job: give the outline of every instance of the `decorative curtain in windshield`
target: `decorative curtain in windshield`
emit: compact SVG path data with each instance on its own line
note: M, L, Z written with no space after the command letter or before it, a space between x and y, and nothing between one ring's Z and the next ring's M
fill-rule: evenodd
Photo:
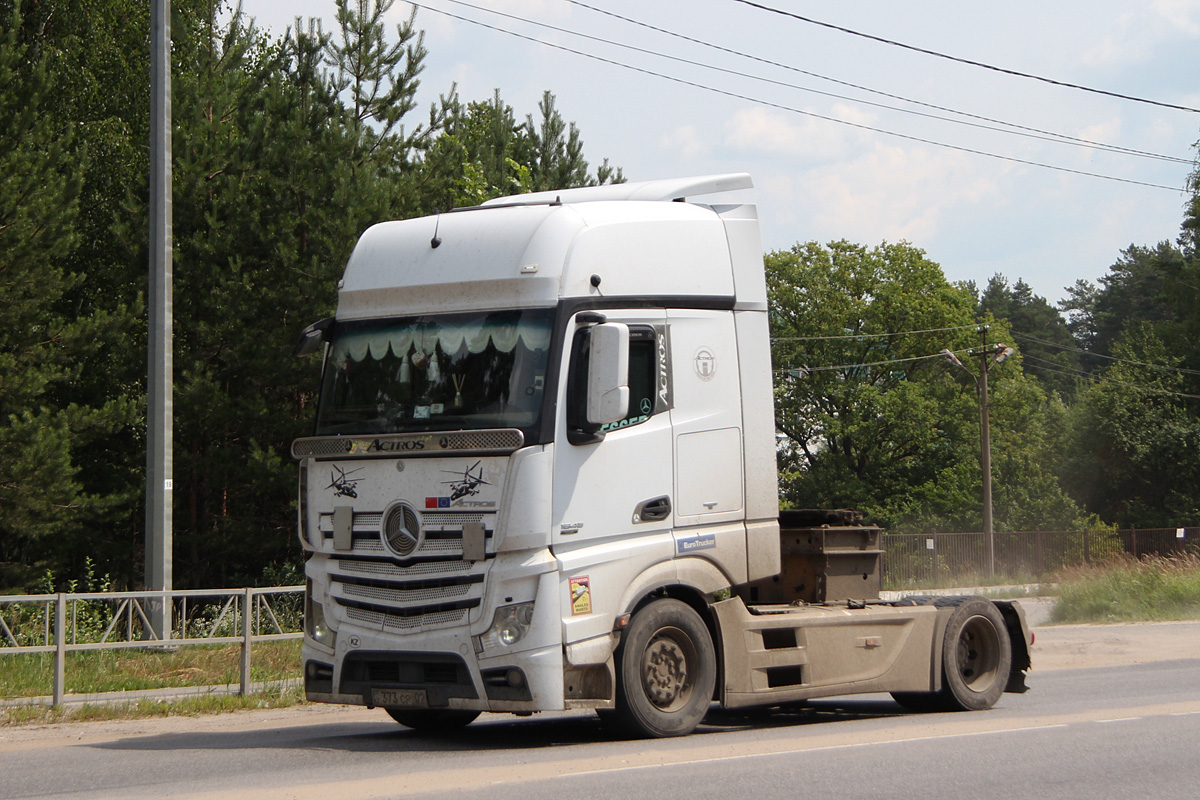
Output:
M327 363L318 420L318 433L375 433L505 427L532 428L539 418L551 332L552 310L537 309L435 316L338 324Z

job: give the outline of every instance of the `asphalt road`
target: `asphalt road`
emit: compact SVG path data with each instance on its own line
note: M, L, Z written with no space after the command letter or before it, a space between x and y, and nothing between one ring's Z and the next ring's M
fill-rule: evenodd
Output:
M391 722L381 711L319 707L289 712L255 712L215 717L9 729L0 740L0 798L321 798L554 798L755 798L973 798L1195 798L1200 784L1200 657L1129 666L1044 671L1030 675L1031 693L1005 696L996 708L982 713L906 714L884 694L813 703L800 709L731 714L715 707L704 725L690 737L660 741L612 741L591 713L548 714L526 719L488 714L453 738L426 739Z

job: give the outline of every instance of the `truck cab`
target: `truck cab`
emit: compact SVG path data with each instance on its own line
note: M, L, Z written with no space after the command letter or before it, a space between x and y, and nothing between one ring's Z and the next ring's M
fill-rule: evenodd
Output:
M754 702L757 684L715 680L732 647L743 652L754 600L736 587L756 587L781 572L781 554L767 301L755 207L744 204L702 204L694 198L751 188L750 176L738 174L585 188L504 198L474 208L373 226L361 236L339 284L336 316L305 329L299 352L325 352L315 431L292 446L300 465L299 537L307 557L306 635L303 652L306 695L313 701L378 706L412 728L444 728L467 723L482 711L608 710L634 732L655 736L685 733L697 725L711 701ZM873 670L885 674L902 661L917 677L878 684L891 691L937 691L934 646L906 663L902 643ZM887 623L933 637L939 617L934 607L912 606ZM812 659L793 636L797 659ZM803 678L784 689L804 694Z

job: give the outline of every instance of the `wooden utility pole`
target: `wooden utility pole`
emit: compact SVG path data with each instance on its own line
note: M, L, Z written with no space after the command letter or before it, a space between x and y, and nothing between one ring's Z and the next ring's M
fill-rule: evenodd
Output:
M992 491L989 399L988 392L988 376L991 365L1000 363L1013 353L1013 349L1002 344L988 345L987 340L988 325L980 325L981 348L977 351L971 348L967 353L979 356L981 365L978 376L970 370L949 350L943 350L942 355L951 363L971 376L976 385L980 420L981 453L980 458L982 477L983 524L986 554L986 569L988 577L995 576L995 546Z

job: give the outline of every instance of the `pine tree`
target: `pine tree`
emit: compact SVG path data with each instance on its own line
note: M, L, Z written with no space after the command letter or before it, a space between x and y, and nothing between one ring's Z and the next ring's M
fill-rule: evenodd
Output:
M75 245L82 158L75 150L71 127L45 111L56 90L51 76L49 60L22 40L22 18L14 11L3 22L0 44L0 130L0 585L12 585L28 578L29 569L44 556L46 541L70 524L79 507L80 488L72 458L72 410L52 406L47 399L56 384L69 382L74 376L68 353L80 331L79 326L55 312L63 296L79 280L60 266Z

